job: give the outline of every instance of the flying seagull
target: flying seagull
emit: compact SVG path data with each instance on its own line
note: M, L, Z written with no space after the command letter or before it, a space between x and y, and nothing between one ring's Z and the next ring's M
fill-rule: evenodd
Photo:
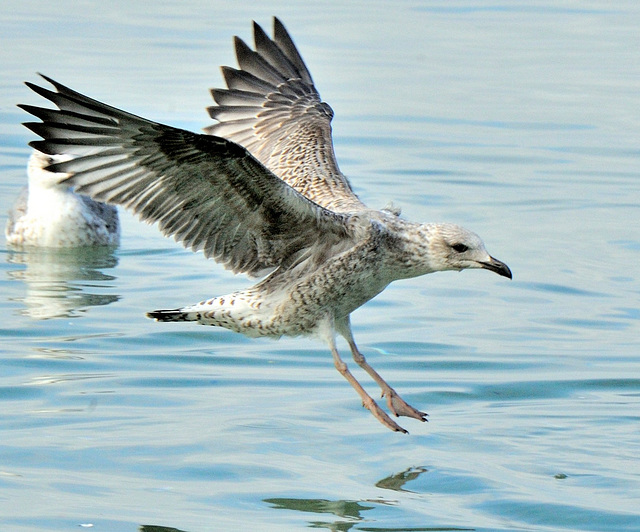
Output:
M151 311L146 315L159 321L191 321L222 327L253 337L312 335L323 339L331 350L335 366L360 395L364 406L388 429L407 433L365 391L340 357L336 345L336 334L345 337L354 359L380 387L392 414L426 421L426 414L407 404L366 361L354 342L349 314L381 292L392 281L440 271L481 268L512 278L508 265L490 256L478 235L454 224L415 223L403 219L396 209L373 210L365 205L354 193L347 178L339 170L334 153L331 132L332 108L321 100L305 64L283 24L275 17L273 39L254 23L255 50L236 37L235 46L239 69L221 68L228 88L211 90L215 103L208 112L218 122L206 130L208 134L198 134L150 121L91 99L43 75L55 91L27 82L27 86L59 108L50 109L28 105L19 106L42 121L24 124L43 139L30 144L45 154L70 153L73 159L51 165L48 170L70 174L62 181L94 199L124 206L192 250L201 251L234 272L263 278L252 287L176 309Z
M53 163L67 160L69 156L49 156L34 149L27 166L28 186L22 190L9 212L5 233L7 243L10 247L19 249L35 247L58 248L65 248L89 246L118 246L120 231L119 220L116 207L97 202L88 197L75 194L67 183L62 182L67 174L59 174L46 170Z

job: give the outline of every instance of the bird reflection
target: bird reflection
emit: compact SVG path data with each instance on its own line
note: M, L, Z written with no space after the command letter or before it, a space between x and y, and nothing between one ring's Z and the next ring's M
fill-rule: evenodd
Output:
M154 525L141 525L139 528L139 532L187 532L180 529L169 527L160 526Z
M409 468L406 470L399 473L393 474L377 482L376 486L380 488L396 491L409 492L411 491L406 489L403 486L408 482L413 480L423 473L424 473L428 470L423 467L416 467L414 468Z
M350 500L308 499L292 498L268 498L263 501L275 509L291 510L313 514L331 514L340 519L331 521L310 520L308 524L309 528L325 529L334 532L348 532L365 520L363 513L375 509L376 505L395 504L395 502L382 499L357 501ZM404 485L414 480L424 473L428 471L425 467L411 467L401 472L390 475L375 483L376 487L393 491L408 492ZM468 528L434 527L391 528L385 527L383 528L367 528L367 530L375 530L380 532L421 531L455 531L472 530ZM139 527L139 532L186 532L176 528L151 525L143 525Z
M25 315L38 320L67 317L77 317L91 307L107 305L118 300L118 295L100 293L100 283L115 280L114 276L106 274L102 270L114 268L118 262L114 249L106 247L85 247L65 249L43 248L34 248L27 251L8 251L7 262L20 267L7 272L10 278L24 282L26 289L25 298L17 298L25 307L21 312Z
M271 504L273 508L320 514L325 513L333 514L343 520L335 522L310 521L310 527L315 528L323 528L337 532L344 532L348 531L359 522L362 521L361 512L374 509L376 507L369 505L365 505L358 501L352 501L338 500L334 501L322 499L269 498L264 500L265 503Z
M383 499L358 501L317 499L277 498L263 499L274 508L319 514L332 514L342 519L333 522L313 521L308 522L311 528L321 528L337 532L345 532L350 530L359 523L364 520L363 513L376 508L380 504L391 504ZM412 467L384 478L376 483L376 487L396 491L408 491L403 486L428 470L423 467ZM385 528L375 530L395 531L406 530L406 529ZM410 530L441 530L432 528L413 528Z

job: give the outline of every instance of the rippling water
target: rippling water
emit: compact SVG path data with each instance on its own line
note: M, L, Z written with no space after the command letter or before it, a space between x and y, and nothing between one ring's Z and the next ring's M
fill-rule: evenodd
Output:
M1 249L0 295L0 529L14 531L91 529L109 531L301 530L311 528L339 531L494 530L640 530L640 222L639 119L640 9L635 2L393 2L317 2L304 8L269 0L257 7L212 1L82 3L11 0L0 23L2 80L0 87L0 224L24 180L30 135L15 104L39 102L21 83L40 71L90 95L149 118L196 130L207 125L208 88L221 83L217 65L234 63L230 36L249 37L252 18L268 26L273 13L281 17L296 40L323 96L335 109L334 132L340 165L366 203L380 207L393 200L411 220L459 222L482 235L490 251L513 268L514 282L483 272L446 273L397 283L353 315L355 336L368 359L411 403L431 414L428 425L404 419L409 437L389 432L363 410L349 385L336 373L326 347L306 339L251 340L232 333L188 324L159 324L145 318L144 311L194 302L248 284L123 213L123 243L115 253L16 253Z

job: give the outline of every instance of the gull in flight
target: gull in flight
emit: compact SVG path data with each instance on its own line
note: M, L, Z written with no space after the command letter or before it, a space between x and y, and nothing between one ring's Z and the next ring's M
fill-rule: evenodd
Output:
M75 194L68 183L63 182L67 175L51 172L46 169L54 163L68 160L69 156L49 156L35 149L29 160L27 168L28 178L28 186L22 190L9 213L5 231L7 244L13 248L43 247L52 248L66 248L88 246L118 246L120 233L119 221L116 207L95 201L86 196Z
M211 90L215 103L208 111L217 122L202 135L150 121L89 98L43 75L55 91L27 82L31 89L54 104L58 109L19 105L41 121L24 124L43 139L30 144L45 154L69 153L73 159L51 165L48 170L69 174L62 182L97 200L124 206L192 250L199 250L236 273L262 278L252 287L176 309L151 311L146 315L159 321L190 321L222 327L253 337L312 335L323 339L331 350L335 367L348 380L372 414L389 429L406 433L365 391L337 352L336 335L345 337L355 361L380 387L392 414L426 421L426 414L407 404L367 362L355 344L349 314L381 292L390 282L440 271L482 268L511 279L512 275L507 265L489 255L477 234L453 224L417 223L404 220L396 209L373 210L357 197L336 163L331 133L332 108L321 100L306 66L283 24L276 17L272 39L254 22L254 49L235 37L238 68L222 67L227 88Z

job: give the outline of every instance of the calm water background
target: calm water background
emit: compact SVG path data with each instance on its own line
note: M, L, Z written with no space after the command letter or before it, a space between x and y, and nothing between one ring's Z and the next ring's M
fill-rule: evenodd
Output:
M0 24L0 224L24 180L30 133L19 124L27 118L15 103L43 103L21 83L41 71L89 95L144 116L196 131L207 124L208 87L221 85L218 64L234 64L231 35L250 37L252 18L269 27L271 14L280 15L298 44L324 99L333 106L336 149L342 168L366 202L378 208L393 200L411 220L458 222L482 234L490 252L513 267L514 282L485 272L445 273L397 283L353 315L355 334L365 356L410 402L430 413L430 424L403 419L410 436L388 432L361 407L355 393L334 369L328 349L310 339L250 340L230 332L186 324L159 324L143 317L147 309L180 306L248 284L124 214L122 246L114 253L20 254L0 249L0 529L14 531L257 530L413 531L418 530L640 530L640 31L640 7L636 1L534 2L315 2L304 8L285 2L156 1L64 2L8 0ZM377 389L357 371L372 394Z

